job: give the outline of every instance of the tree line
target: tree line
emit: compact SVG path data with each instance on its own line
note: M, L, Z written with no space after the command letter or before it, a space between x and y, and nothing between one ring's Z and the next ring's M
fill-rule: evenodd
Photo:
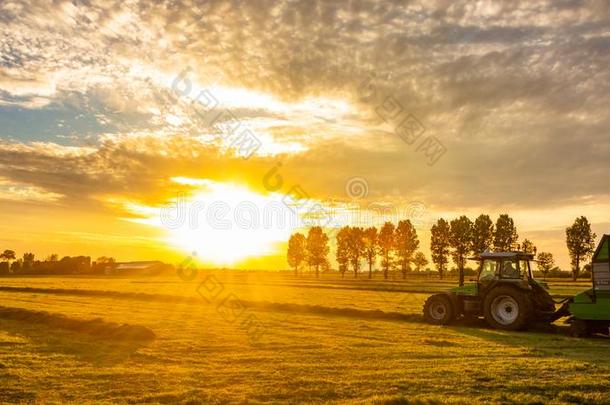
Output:
M431 228L430 250L432 261L441 279L448 270L450 258L459 272L459 283L463 284L467 259L472 255L476 256L486 251L505 252L518 250L533 254L538 263L538 268L545 277L555 268L553 255L549 252L539 252L532 241L525 239L519 243L519 235L513 219L507 214L501 214L494 223L489 215L481 214L473 221L464 215L450 221L440 218ZM390 222L385 222L380 229L345 226L340 228L336 236L336 253L335 258L342 277L350 268L357 279L362 261L368 263L368 277L372 278L373 267L379 258L385 280L391 269L399 268L404 278L413 267L418 271L429 263L426 257L419 249L420 244L416 229L409 220L404 220L395 225ZM329 239L322 227L314 226L309 229L306 235L297 232L292 234L288 242L287 257L288 264L293 268L296 276L304 264L314 268L318 278L320 269L329 269ZM579 275L582 266L591 256L595 247L595 236L586 217L580 216L571 226L566 228L566 245L570 255L572 267L572 276L575 281Z
M34 253L28 252L23 253L22 257L18 258L14 250L7 249L0 253L0 274L19 274L23 275L36 274L75 274L98 273L103 273L108 266L113 267L116 262L114 258L103 256L92 262L90 256L66 256L61 258L56 254L52 254L41 260L36 260Z

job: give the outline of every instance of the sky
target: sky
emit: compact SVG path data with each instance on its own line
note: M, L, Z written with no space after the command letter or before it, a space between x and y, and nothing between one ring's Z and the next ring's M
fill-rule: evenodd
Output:
M231 267L285 268L285 242L292 232L320 223L332 231L343 224L378 225L385 220L411 219L417 228L423 252L429 257L429 228L436 219L508 213L514 218L521 238L532 239L540 251L551 251L562 268L569 268L564 229L579 215L587 216L598 236L610 232L610 136L610 69L610 6L604 1L293 1L3 1L0 7L0 248L37 254L113 256L120 260L160 259L176 263L193 252L206 264Z

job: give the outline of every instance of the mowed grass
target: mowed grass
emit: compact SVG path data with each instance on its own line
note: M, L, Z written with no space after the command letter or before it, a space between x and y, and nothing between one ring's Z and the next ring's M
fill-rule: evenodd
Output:
M2 306L61 314L74 319L94 319L144 326L155 332L155 339L143 341L116 340L21 320L0 319L0 401L6 403L174 403L257 403L335 402L340 403L479 402L516 403L609 403L608 385L610 380L610 339L571 339L560 333L524 332L514 333L491 330L482 324L435 327L421 322L421 305L430 292L448 288L456 282L416 279L390 281L341 279L327 274L319 279L282 274L253 272L200 274L197 280L186 282L177 277L120 279L116 278L41 277L0 279L0 286L35 288L29 291L0 290L0 302ZM585 282L576 286L564 281L550 285L560 295L588 288ZM386 316L392 312L410 315L407 321ZM256 329L249 327L245 319L256 320ZM212 289L203 291L200 283L205 280ZM226 303L241 301L244 305L235 308ZM263 332L254 340L252 331ZM105 290L105 296L89 292Z

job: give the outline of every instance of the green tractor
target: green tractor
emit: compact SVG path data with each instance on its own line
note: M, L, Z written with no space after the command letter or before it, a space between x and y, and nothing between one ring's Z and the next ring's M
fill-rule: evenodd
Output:
M480 261L478 276L476 282L461 285L446 292L433 295L426 300L424 307L424 317L429 323L443 325L449 324L459 317L478 317L483 316L488 324L495 328L509 330L517 330L525 328L528 324L536 320L540 321L552 319L555 314L555 303L547 290L546 284L533 279L530 263L533 259L533 255L525 252L484 252L479 257L471 259Z
M584 336L594 332L607 334L610 323L610 268L609 253L610 235L604 235L593 257L593 288L561 302L555 302L549 293L547 284L533 278L531 266L533 255L525 252L485 252L475 258L480 264L477 278L474 283L463 284L446 292L435 294L429 297L424 304L423 312L425 320L431 324L444 325L449 324L459 317L472 318L484 317L485 321L493 328L508 330L521 330L534 323L543 322L550 323L562 317L569 316L570 334L574 336ZM558 303L563 303L559 309L555 309Z

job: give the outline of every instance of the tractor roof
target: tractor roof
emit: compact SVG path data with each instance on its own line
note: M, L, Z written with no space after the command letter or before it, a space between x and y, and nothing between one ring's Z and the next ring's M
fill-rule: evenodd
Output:
M515 259L519 258L531 260L534 258L534 255L530 253L520 251L502 252L491 252L487 251L482 253L477 257L470 258L473 260L493 259L508 258L515 258Z

